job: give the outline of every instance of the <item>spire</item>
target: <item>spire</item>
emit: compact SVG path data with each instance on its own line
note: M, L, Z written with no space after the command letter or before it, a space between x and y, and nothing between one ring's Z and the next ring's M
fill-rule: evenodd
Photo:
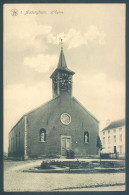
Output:
M60 39L61 43L61 50L63 50L63 39Z
M59 60L58 64L58 68L67 68L66 62L64 54L63 49L61 49Z
M67 68L66 62L63 50L63 41L62 43L63 39L59 39L61 40L61 50L58 64L58 68Z
M64 54L63 50L63 46L62 39L59 40L61 40L60 44L61 42L61 49L59 59L58 66L57 67L50 77L50 78L54 78L53 77L56 73L58 71L64 71L72 75L76 73L67 68L67 66Z

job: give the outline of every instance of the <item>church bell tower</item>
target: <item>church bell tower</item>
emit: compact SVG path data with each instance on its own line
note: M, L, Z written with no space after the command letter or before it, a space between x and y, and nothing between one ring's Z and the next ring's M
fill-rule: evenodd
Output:
M52 74L50 78L52 79L52 83L53 97L54 98L62 94L63 93L69 93L67 94L72 95L72 77L75 73L67 68L67 66L63 50L62 43L62 39L61 42L61 51L60 53L58 65L54 72Z

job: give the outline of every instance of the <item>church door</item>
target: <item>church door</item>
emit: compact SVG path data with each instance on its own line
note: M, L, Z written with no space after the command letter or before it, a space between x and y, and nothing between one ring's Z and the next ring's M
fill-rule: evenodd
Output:
M66 151L71 149L71 136L61 136L61 154L62 156L66 156Z

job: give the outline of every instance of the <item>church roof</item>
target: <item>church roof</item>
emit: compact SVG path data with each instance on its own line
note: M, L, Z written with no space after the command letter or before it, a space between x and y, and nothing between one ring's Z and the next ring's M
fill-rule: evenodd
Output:
M25 116L30 116L28 115L34 112L40 110L38 109L46 110L44 111L48 112L48 109L51 113L51 109L55 109L56 108L52 106L56 103L55 102L57 103L55 104L59 106L59 102L57 102L59 98L60 100L61 96L57 96L56 98L50 100L45 103L44 103L41 105L35 108L24 114L12 128L10 132L9 131L9 135L13 130L19 123L22 119L24 119ZM73 101L77 103L84 111L84 112L88 113L89 117L90 116L98 122L99 122L86 108L82 106L82 105L76 98L72 96L72 97L68 95L66 96L69 97L70 97L71 101ZM75 105L74 108L76 107ZM63 95L62 97L64 97Z
M57 97L55 98L50 100L35 108L31 110L23 115L22 116L17 122L11 129L9 133L15 128L22 119L24 119L24 117L29 115L31 113L41 108L42 107L44 107L49 104L53 101L55 101L55 99L59 98Z
M73 75L75 72L74 72L69 69L68 69L64 54L63 49L64 48L61 48L61 52L60 53L58 65L56 69L52 74L50 78L52 78L52 77L55 73L55 71L56 73L58 69L60 72L60 70L63 71L61 70L68 72Z
M83 109L84 110L93 118L99 123L99 120L90 113L78 100L74 97L71 98L78 103Z
M120 127L125 125L125 119L120 119L122 120L113 121L106 127L102 130L102 131L106 130Z

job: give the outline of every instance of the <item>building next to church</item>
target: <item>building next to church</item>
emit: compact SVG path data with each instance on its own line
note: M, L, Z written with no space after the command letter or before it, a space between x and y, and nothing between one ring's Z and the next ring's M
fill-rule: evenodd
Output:
M102 142L103 148L102 153L118 153L120 157L124 157L125 155L125 119L120 119L122 120L113 121L108 124L101 132L100 135Z
M89 155L96 155L97 153L96 143L99 132L99 122L87 109L82 106L72 94L72 86L73 88L72 78L75 73L68 69L64 54L62 46L57 67L50 77L52 80L52 90L53 96L52 100L29 112L22 116L22 117L16 124L12 129L9 134L9 142L8 155L14 157L21 157L25 159L29 158L38 157L55 157L66 156L66 151L70 150L74 151L76 157L85 157Z

